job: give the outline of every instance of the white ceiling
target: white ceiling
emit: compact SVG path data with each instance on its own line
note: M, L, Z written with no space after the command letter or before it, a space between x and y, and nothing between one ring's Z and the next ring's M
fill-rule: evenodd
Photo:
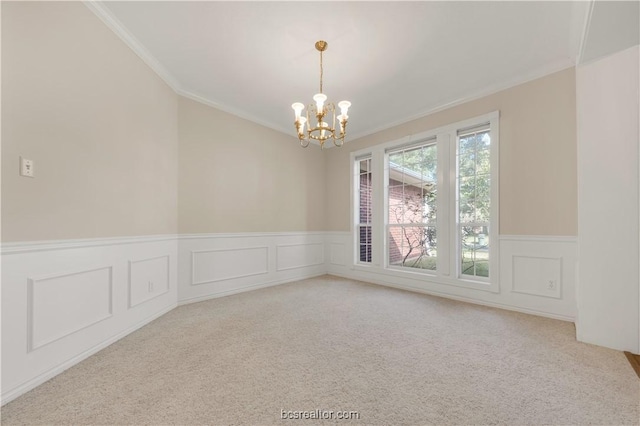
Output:
M591 10L581 54L579 60L581 64L589 62L636 45L640 43L640 1L599 1L594 3Z
M438 109L575 65L578 55L590 2L186 2L126 1L88 5L133 47L177 92L294 136L292 103L298 101L308 104L319 88L319 55L314 46L315 40L324 39L330 44L324 55L324 93L335 103L344 99L351 100L348 140L427 114Z

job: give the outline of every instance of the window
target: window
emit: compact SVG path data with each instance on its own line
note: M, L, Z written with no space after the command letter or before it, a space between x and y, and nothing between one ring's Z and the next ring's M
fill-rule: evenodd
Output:
M491 142L489 125L478 128L458 132L457 143L457 179L458 233L460 253L460 274L464 276L489 277L489 234L491 206L490 181L490 148Z
M372 231L372 181L371 158L358 159L358 165L357 169L358 173L358 223L357 228L359 255L359 262L370 263L372 258L372 245L371 241Z
M408 148L395 150L388 153L387 158L388 172L387 189L388 221L388 265L393 266L435 270L437 252L436 239L437 231L436 222L437 172L437 146L434 139L432 141Z
M352 153L354 184L354 221L355 264L367 264L367 270L439 283L497 291L497 273L498 185L498 112L482 116Z

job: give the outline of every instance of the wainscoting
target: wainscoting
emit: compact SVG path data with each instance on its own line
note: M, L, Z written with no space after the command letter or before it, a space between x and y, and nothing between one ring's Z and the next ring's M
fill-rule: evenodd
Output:
M3 244L2 249L2 404L6 403L77 363L175 307L177 302L177 243L174 235L154 237L118 238L35 243Z
M351 234L343 232L281 233L203 234L3 244L2 252L2 405L10 401L172 309L176 306L321 275L328 273L394 287L571 321L576 318L575 297L577 250L575 238L560 237L502 236L500 240L500 279L498 293L428 281L423 275L396 273L373 268L368 271L351 267Z
M259 233L182 235L179 239L179 279L178 304L194 302L325 274L325 232L314 233Z
M264 233L175 235L146 237L75 240L3 244L2 250L2 405L8 402L174 308L178 304L185 304L325 274L325 233L303 233Z
M576 297L577 239L573 237L535 236L513 236L505 235L500 237L500 266L498 291L494 292L452 285L434 280L420 274L390 271L377 267L352 267L353 245L350 232L332 232L327 234L327 272L331 274L399 288L512 310L569 321L576 321Z

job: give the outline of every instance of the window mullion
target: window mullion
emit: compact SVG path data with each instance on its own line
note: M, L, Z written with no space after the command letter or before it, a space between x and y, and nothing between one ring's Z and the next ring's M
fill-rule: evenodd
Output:
M385 203L384 184L385 176L384 159L385 155L383 150L379 149L372 152L371 161L373 173L372 176L372 264L378 266L384 266L385 240Z
M449 256L449 270L450 274L457 278L460 272L459 267L459 251L460 244L458 236L459 234L459 214L457 196L457 151L456 147L457 143L457 134L450 133L448 135L448 171L447 175L449 179L448 191L449 199L448 205L449 207L448 218L450 222L448 227L449 233L449 237L448 241L450 245L448 250Z
M437 241L438 249L437 268L438 274L445 276L449 276L451 271L450 266L451 252L450 248L451 224L451 209L450 205L451 195L450 186L451 188L450 161L450 134L446 133L442 133L437 136L437 150L438 154L437 167L437 191L438 195L437 204L437 217L436 221L437 231Z
M491 276L492 291L499 292L500 271L499 264L500 253L499 255L499 155L499 120L495 117L490 120L490 134L491 140L490 163L490 200L491 204L490 209L490 223L489 227L490 245L489 251L490 259L490 268L493 272Z

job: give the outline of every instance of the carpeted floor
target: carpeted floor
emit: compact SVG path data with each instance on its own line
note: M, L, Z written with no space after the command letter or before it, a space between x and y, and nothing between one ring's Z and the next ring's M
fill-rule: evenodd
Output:
M575 342L574 324L438 298L326 276L180 307L3 407L1 424L184 424L316 424L314 420L281 420L282 411L325 410L358 412L359 420L334 420L323 423L352 423L390 425L445 424L640 424L640 381L621 352Z

